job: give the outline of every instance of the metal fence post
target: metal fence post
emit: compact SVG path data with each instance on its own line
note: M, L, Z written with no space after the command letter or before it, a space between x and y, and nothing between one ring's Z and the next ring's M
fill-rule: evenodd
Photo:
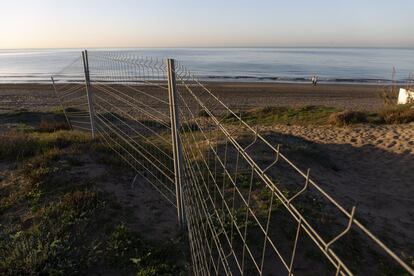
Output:
M88 55L87 50L86 50L82 52L82 57L84 69L85 81L87 98L89 111L91 126L91 131L93 140L96 136L95 131L96 131L94 118L95 114L93 104L92 98L92 94L90 80L89 68Z
M72 126L68 117L66 113L66 111L65 106L64 106L62 101L59 95L58 96L56 85L53 77L52 75L51 79L55 94L55 95L57 98L63 110L64 115L66 119L68 125L71 130L73 130Z
M167 59L167 69L169 101L170 111L171 125L172 141L173 151L174 167L175 177L176 193L177 211L179 223L182 229L184 225L184 215L182 195L182 179L183 173L182 169L183 164L182 153L182 147L181 142L179 138L179 131L180 127L178 110L177 101L177 92L176 83L175 66L174 59Z

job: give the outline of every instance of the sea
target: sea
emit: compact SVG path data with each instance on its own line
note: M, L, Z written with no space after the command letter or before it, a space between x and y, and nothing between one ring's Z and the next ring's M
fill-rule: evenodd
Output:
M307 82L316 74L321 82L334 83L386 84L392 82L404 83L413 78L414 70L414 48L130 48L126 49L88 49L92 51L116 51L160 59L173 58L179 61L192 71L200 80L219 81L271 82ZM50 82L50 76L59 71L81 55L81 49L2 49L0 53L0 83L39 83Z

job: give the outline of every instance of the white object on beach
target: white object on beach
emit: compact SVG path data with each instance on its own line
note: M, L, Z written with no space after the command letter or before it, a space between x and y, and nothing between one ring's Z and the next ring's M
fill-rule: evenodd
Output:
M411 91L406 89L400 88L398 98L398 104L401 104L414 103L414 91Z

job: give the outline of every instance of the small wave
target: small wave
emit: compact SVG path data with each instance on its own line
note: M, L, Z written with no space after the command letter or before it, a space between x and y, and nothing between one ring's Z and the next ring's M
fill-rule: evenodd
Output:
M348 78L334 78L336 79L328 80L329 81L336 82L343 83L341 82L354 83L388 83L392 82L392 80L386 79L366 78L360 78L356 79Z
M231 81L249 81L258 82L262 81L275 82L294 82L292 83L301 82L311 82L311 77L280 77L258 76L248 76L244 75L230 76L226 75L222 76L214 75L210 75L208 76L203 76L200 78L204 80ZM356 83L379 84L386 84L394 82L399 83L406 83L410 79L403 79L394 81L389 79L371 78L319 78L319 82L324 83Z
M241 75L205 75L199 77L200 80L223 81L232 82L230 81L241 82L269 82L292 83L303 83L311 81L311 77L305 77L307 76L299 77L275 76L263 76ZM406 78L395 81L389 79L373 78L326 78L320 77L318 82L325 83L335 83L376 84L389 84L394 82L398 84L408 83L411 80ZM0 83L44 83L52 81L49 74L40 74L32 75L28 74L16 75L6 74L8 75L0 75ZM82 79L82 75L78 74L67 74L63 75L55 75L56 78L60 77L64 77L66 82L78 82Z

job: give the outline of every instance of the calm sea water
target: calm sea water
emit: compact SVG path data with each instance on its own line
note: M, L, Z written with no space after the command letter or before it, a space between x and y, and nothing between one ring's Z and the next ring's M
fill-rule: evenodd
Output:
M224 81L258 81L299 82L308 81L312 75L318 75L321 81L328 82L387 83L392 79L393 66L396 71L395 79L400 82L405 82L414 71L414 49L347 48L190 48L168 49L111 49L115 51L136 52L140 55L159 58L175 58L184 64L201 79ZM50 81L50 75L60 70L81 54L81 49L46 49L44 50L0 50L0 82L5 83L38 82L46 82Z

